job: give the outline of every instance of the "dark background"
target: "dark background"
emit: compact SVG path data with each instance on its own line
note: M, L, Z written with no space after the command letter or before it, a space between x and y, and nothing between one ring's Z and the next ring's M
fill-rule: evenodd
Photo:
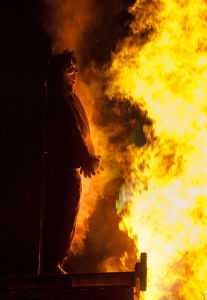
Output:
M41 181L41 145L43 112L44 94L44 84L45 70L50 52L50 42L38 20L40 5L38 1L9 1L3 3L1 14L2 26L2 37L1 43L3 52L1 66L1 162L1 185L0 232L1 236L0 259L1 272L16 273L36 271L36 263L38 250L39 214L39 209Z

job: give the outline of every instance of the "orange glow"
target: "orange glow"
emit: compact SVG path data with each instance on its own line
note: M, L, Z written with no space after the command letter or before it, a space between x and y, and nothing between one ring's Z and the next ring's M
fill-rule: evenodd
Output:
M62 0L42 0L42 1L46 8L41 18L41 21L46 30L49 34L53 45L53 53L61 52L67 48L77 51L81 45L82 41L83 34L88 26L94 22L96 22L96 16L93 10L93 7L90 0L78 0L74 1Z
M148 116L152 121L152 125L143 127L148 142L142 147L138 148L134 145L128 146L128 155L131 160L130 170L131 174L122 188L117 208L123 216L120 228L136 239L137 247L140 251L148 253L149 275L148 290L144 297L149 300L168 299L184 299L188 300L203 299L207 285L207 160L207 39L207 3L203 0L166 0L156 1L138 0L129 10L134 16L134 20L131 25L132 34L120 43L117 53L112 54L112 62L106 74L110 78L106 93L109 98L125 98L139 105L143 111L147 111ZM127 213L122 213L127 205Z
M77 94L80 98L84 107L86 110L90 125L90 130L93 143L95 150L96 155L101 154L101 166L105 169L91 178L85 178L82 174L82 190L79 213L78 212L77 220L76 229L71 251L75 254L82 253L84 244L84 239L88 231L88 220L93 213L96 206L97 201L99 201L99 198L103 198L103 194L104 188L108 182L110 182L116 175L110 162L111 158L109 158L111 154L111 150L109 149L108 140L109 135L107 131L101 130L94 124L93 119L93 115L97 108L96 100L103 95L101 89L97 88L98 80L94 74L95 72L97 75L97 70L91 67L88 71L91 75L88 75L86 70L84 74L88 76L87 86L84 82L83 78L79 77L75 88ZM105 271L111 269L110 265L106 262L100 262L100 271Z

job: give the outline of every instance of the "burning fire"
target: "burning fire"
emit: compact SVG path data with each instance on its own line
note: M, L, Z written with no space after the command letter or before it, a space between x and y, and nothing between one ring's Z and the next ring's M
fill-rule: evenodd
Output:
M116 207L123 216L120 228L129 232L130 236L136 238L137 248L148 253L149 275L149 283L146 298L152 300L163 299L186 299L190 300L205 299L205 290L207 286L207 181L207 44L207 2L203 0L166 0L156 1L138 0L129 10L135 16L131 26L132 34L120 43L118 50L112 57L112 63L107 72L110 79L106 93L109 98L123 98L138 104L143 111L147 111L148 116L152 121L152 125L146 125L143 129L147 139L146 144L139 148L134 145L128 146L128 154L131 158L131 175L127 180L120 193L120 200Z

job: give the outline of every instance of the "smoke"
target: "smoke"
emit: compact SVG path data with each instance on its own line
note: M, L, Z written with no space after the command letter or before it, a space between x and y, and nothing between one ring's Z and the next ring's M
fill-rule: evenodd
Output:
M79 0L75 1L67 0L43 0L44 8L42 11L42 18L41 16L42 23L48 33L50 37L54 53L55 52L60 52L67 48L77 51L79 48L84 38L84 34L87 30L88 26L96 22L96 15L91 4L93 0Z
M141 113L137 105L133 105L128 101L109 100L104 94L107 83L105 75L105 70L111 58L111 52L116 50L117 43L129 34L129 26L132 18L127 9L135 1L115 0L100 1L90 0L79 0L73 1L59 0L43 0L44 7L41 18L44 27L49 34L54 52L60 52L67 48L77 51L79 66L79 75L76 92L85 106L90 123L92 139L97 153L102 156L102 165L105 171L91 179L83 179L83 193L81 199L81 203L71 255L65 266L71 271L76 272L114 271L133 270L137 257L137 252L134 240L129 238L127 234L119 229L120 218L117 214L116 203L119 199L120 189L131 172L130 165L131 164L127 149L130 145L141 146L146 142L142 127L146 120L145 114Z

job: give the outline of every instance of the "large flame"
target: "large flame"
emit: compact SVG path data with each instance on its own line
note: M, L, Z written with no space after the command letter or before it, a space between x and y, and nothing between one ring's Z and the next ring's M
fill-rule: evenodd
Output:
M117 206L123 217L120 227L129 232L130 236L137 239L137 246L139 250L148 252L149 262L149 283L146 299L154 300L161 299L183 299L194 300L205 299L207 283L207 173L207 41L207 2L203 0L138 0L129 10L135 16L131 26L133 33L119 45L119 50L112 56L112 63L108 71L110 81L106 93L110 98L115 97L124 98L139 104L143 111L147 111L149 117L152 121L152 125L147 125L143 128L148 142L141 148L132 145L128 146L128 152L131 157L131 167L132 172L120 194L120 200Z

